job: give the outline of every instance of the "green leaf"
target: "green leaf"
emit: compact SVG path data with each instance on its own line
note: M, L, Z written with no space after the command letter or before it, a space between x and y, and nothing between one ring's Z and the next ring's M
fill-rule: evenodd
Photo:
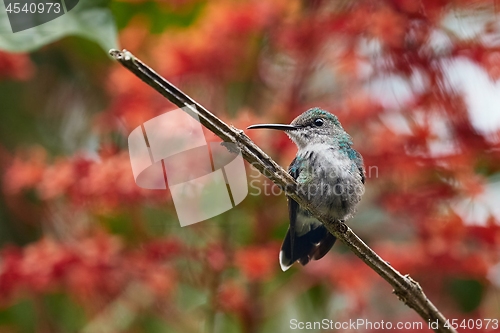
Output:
M453 298L460 307L462 311L466 312L470 312L475 310L481 303L484 292L484 288L483 284L476 280L470 279L464 279L456 278L458 279L453 279L449 285L449 289Z
M0 7L0 49L12 52L25 52L34 50L69 35L75 35L87 38L95 42L101 46L105 52L112 48L118 48L117 43L117 31L111 11L107 7L108 1L100 0L85 0L79 2L73 9L62 16L43 24L17 33L13 33L5 9Z
M175 329L167 323L163 318L158 317L151 314L146 314L138 320L137 327L142 329L146 333L158 333L171 332Z
M13 325L12 326L16 327L16 332L24 333L25 332L34 332L36 327L36 313L34 305L32 301L28 299L21 299L15 304L1 311L0 312L0 326L4 327Z
M136 2L112 1L109 6L115 17L119 29L125 28L132 18L138 16L147 17L150 25L150 32L154 34L160 33L169 27L187 27L194 23L206 5L205 1L186 2L183 6L168 6L167 2L160 4L152 1Z
M58 293L60 294L49 294L44 296L44 307L58 327L60 327L62 332L78 332L83 329L87 320L84 310L79 304L71 300L71 298L67 295Z

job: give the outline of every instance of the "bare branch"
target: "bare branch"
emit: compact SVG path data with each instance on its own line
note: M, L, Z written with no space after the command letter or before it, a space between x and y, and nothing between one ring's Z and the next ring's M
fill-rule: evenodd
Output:
M380 257L369 247L344 223L328 219L328 217L321 214L299 193L297 183L287 172L250 140L243 131L228 125L181 91L127 51L110 50L110 55L142 80L160 93L173 103L193 116L199 118L200 122L224 141L236 144L241 151L244 158L277 185L286 190L286 194L300 205L309 210L311 214L320 220L330 232L347 246L353 252L394 288L394 292L400 300L413 309L428 323L438 323L436 332L456 333L456 330L450 327L445 327L446 319L425 295L419 284L407 275L404 276L396 270Z

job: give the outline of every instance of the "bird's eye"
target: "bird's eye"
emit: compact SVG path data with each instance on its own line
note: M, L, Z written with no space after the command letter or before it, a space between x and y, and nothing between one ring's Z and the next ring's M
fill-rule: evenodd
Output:
M324 124L324 120L320 118L318 118L314 120L314 125L318 127L322 126Z

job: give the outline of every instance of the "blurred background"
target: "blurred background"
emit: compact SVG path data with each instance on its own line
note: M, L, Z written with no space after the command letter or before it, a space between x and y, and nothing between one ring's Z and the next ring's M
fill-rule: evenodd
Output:
M0 269L0 332L291 332L291 320L316 321L325 318L339 322L360 319L390 322L421 322L420 317L391 294L392 288L339 242L324 259L281 272L277 255L289 222L285 195L246 163L250 194L238 207L202 223L181 228L168 190L143 190L135 184L128 155L127 136L137 126L176 107L107 56L108 48L119 47L129 50L226 122L244 130L251 123L288 122L310 107L319 106L337 115L365 160L367 190L355 217L348 223L361 238L396 269L420 282L426 294L449 319L466 320L459 332L499 332L491 326L471 324L470 319L500 319L500 40L499 1L473 0L344 0L202 1L82 0L70 13L43 25L13 35L3 12L0 16ZM248 131L249 136L283 166L289 165L297 149L284 134L267 131ZM392 329L406 332L429 331L425 322L424 328ZM206 131L207 141L219 141L214 135ZM385 331L361 327L358 332ZM339 330L317 329L308 332Z

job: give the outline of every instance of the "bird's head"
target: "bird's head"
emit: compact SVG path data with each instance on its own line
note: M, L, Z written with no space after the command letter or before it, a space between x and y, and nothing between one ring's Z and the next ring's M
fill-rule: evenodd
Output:
M300 149L309 144L320 143L331 143L338 141L338 137L347 135L336 116L320 108L311 108L300 115L292 121L289 125L281 124L261 124L249 126L248 129L258 129L262 128L283 130Z

